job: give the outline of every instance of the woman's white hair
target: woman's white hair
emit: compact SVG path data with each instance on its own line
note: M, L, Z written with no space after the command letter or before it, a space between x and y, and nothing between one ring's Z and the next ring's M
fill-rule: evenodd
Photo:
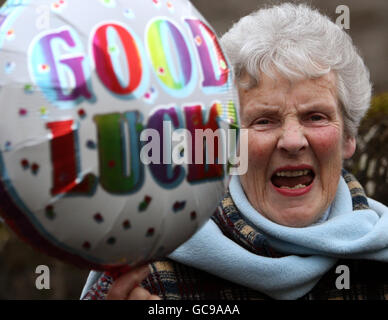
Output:
M290 80L296 80L306 78L317 78L334 70L337 78L337 92L344 118L345 132L351 136L356 136L359 124L369 107L372 89L369 76L369 72L352 41L349 35L327 17L306 5L285 3L278 6L262 9L244 17L222 36L221 43L233 67L236 78L240 86L253 87L259 83L259 70L270 76L274 76L274 70ZM244 83L241 78L245 71L250 75L250 83Z

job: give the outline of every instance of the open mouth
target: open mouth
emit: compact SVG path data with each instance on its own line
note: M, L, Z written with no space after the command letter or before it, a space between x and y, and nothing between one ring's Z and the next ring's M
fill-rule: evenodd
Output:
M276 187L281 189L290 190L296 190L305 188L311 185L315 177L315 172L311 169L303 168L305 169L289 170L278 170L272 175L271 180L272 184Z

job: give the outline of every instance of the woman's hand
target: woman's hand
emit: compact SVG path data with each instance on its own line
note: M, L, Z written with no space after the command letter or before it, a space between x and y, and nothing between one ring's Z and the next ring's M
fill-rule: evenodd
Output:
M158 296L149 294L151 293L143 288L139 287L139 284L149 275L150 271L148 264L134 269L116 279L113 283L107 295L106 299L109 300L161 300Z

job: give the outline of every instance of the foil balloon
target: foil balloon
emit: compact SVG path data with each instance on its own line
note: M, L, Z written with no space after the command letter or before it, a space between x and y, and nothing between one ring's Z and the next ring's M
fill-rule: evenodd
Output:
M108 0L20 0L6 2L0 12L0 210L7 223L26 241L44 252L76 265L101 270L112 270L119 266L139 264L168 254L189 238L212 214L225 190L230 162L210 159L211 147L197 143L208 139L198 138L197 133L238 126L238 101L229 64L211 27L190 2L182 0L144 0L140 1ZM213 150L226 150L226 140L221 134Z

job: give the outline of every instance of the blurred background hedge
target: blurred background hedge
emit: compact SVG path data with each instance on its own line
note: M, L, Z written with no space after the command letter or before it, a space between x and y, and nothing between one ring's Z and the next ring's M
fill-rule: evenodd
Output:
M351 23L349 32L371 72L371 78L374 85L374 98L369 112L361 124L359 134L357 152L350 161L346 162L346 168L355 174L365 188L368 195L388 205L388 92L388 75L388 20L386 16L388 9L388 1L382 0L309 0L308 3L316 7L335 20L336 16L335 11L336 7L341 4L349 6ZM36 251L20 241L16 236L0 223L0 299L79 299L82 288L88 274L88 270L81 270L44 255ZM213 1L205 0L192 0L194 4L210 23L219 35L225 32L233 22L265 3L278 3L282 1L245 0L241 1L231 0ZM35 286L36 275L35 270L38 265L48 265L51 272L51 290L37 290ZM0 0L0 5L5 1Z
M360 125L358 139L356 154L346 163L345 167L353 173L359 180L369 196L387 205L388 205L388 93L384 93L373 98L370 109Z

